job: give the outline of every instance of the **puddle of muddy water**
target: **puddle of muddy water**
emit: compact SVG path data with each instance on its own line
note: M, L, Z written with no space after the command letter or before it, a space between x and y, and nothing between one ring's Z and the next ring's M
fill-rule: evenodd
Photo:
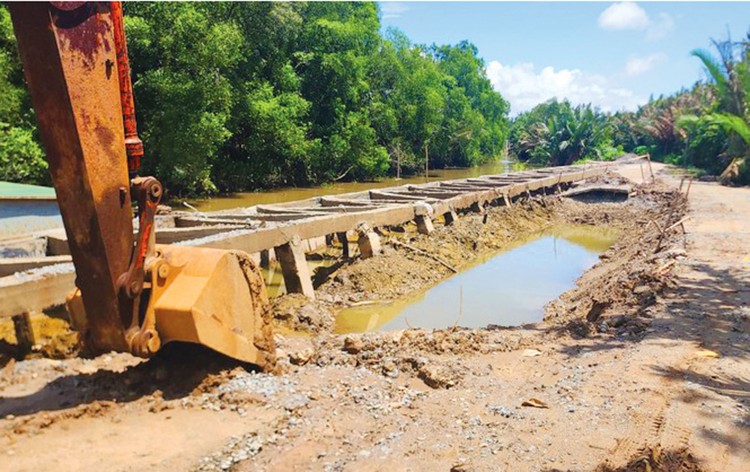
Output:
M268 268L261 269L262 274L265 281L269 297L272 298L287 294L280 263L274 260L270 263ZM314 274L316 269L322 267L327 267L332 265L332 260L307 260L308 269L310 274Z
M501 252L482 258L458 274L413 298L398 300L389 304L354 307L343 310L337 314L336 331L342 333L395 330L409 328L442 328L454 326L477 328L491 324L512 326L541 321L546 304L574 286L577 278L597 262L598 256L612 245L617 237L617 231L609 228L577 225L558 225L523 239Z

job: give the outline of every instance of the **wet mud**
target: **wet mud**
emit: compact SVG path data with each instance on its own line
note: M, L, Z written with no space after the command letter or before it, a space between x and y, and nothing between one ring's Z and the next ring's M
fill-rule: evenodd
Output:
M16 470L38 470L54 462L69 469L150 470L512 470L737 470L743 447L742 426L750 417L750 407L737 392L746 384L730 370L744 359L740 343L731 344L737 353L695 337L691 323L711 322L698 308L685 309L688 321L675 321L670 307L680 289L675 272L691 258L681 224L688 209L684 194L663 182L635 183L613 174L594 184L631 185L630 198L620 202L582 202L554 195L519 199L510 206L490 207L486 214L465 213L451 226L436 225L435 233L424 237L411 227L383 229L384 254L371 259L340 259L334 250L321 259L315 302L295 294L276 297L273 302L280 373L272 376L211 353L169 349L148 362L123 354L111 354L93 359L31 359L8 362L0 372L2 450ZM576 287L547 304L543 321L516 327L490 325L484 328L407 329L356 334L336 334L336 313L347 308L402 299L430 288L453 275L447 264L460 271L524 238L559 225L597 225L616 231L617 239L576 282ZM700 406L702 415L732 415L732 439L710 441L692 430ZM718 333L747 332L747 314L738 313ZM132 440L155 429L160 430L160 445ZM64 458L50 453L65 441L70 449ZM676 356L670 370L658 365L667 355ZM710 363L727 362L719 372ZM690 385L679 383L690 374Z
M486 260L500 251L517 247L546 231L567 231L567 237L585 244L585 230L576 235L574 228L596 227L617 236L613 246L610 239L599 250L605 250L600 262L577 282L577 287L549 305L544 315L548 323L564 325L574 320L569 329L581 331L575 321L588 316L590 323L607 314L604 305L641 303L628 295L638 286L639 297L646 301L666 283L670 266L654 271L681 253L664 251L680 235L672 229L663 236L661 231L680 219L686 210L684 198L666 188L635 188L629 201L621 203L585 203L557 196L524 198L509 206L490 207L485 214L466 213L452 226L437 226L431 235L419 235L413 227L393 228L383 237L384 254L368 260L354 259L335 263L336 270L327 272L327 280L318 287L315 301L311 303L298 295L281 296L274 300L277 321L289 330L305 329L317 334L335 331L337 314L347 309L366 313L368 305L405 304L422 295L425 290L452 276L454 272L446 267L446 263L460 272ZM590 183L622 184L624 180L609 176ZM597 316L589 315L595 304L604 311ZM363 324L348 317L349 326ZM624 277L630 279L625 285L617 282Z

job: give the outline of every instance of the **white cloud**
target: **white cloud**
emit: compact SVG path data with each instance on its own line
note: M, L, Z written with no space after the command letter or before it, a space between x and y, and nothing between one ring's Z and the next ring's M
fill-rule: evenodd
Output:
M657 21L651 21L647 30L646 39L649 41L656 41L664 38L670 35L675 28L675 23L673 18L668 13L659 13L657 16Z
M617 30L646 29L650 23L648 16L643 8L632 2L620 2L610 6L601 13L598 19L598 23L601 28L609 30Z
M574 104L591 103L604 111L635 110L637 106L646 102L645 98L635 96L631 90L614 86L605 76L586 73L578 69L566 69L556 70L552 67L545 67L537 73L533 64L527 63L512 65L504 65L497 61L491 61L487 67L487 74L495 90L499 92L510 102L512 115L527 111L536 105L552 98L567 99Z
M382 14L382 19L400 18L402 15L409 10L409 6L407 4L400 2L380 2L380 7Z
M656 41L664 38L670 35L676 26L674 20L669 14L661 12L657 15L655 20L649 17L645 10L633 2L619 2L611 5L602 12L598 19L598 23L601 28L607 30L646 30L646 41Z
M628 76L635 76L640 75L652 69L657 65L667 59L667 56L662 53L655 53L645 57L633 56L627 60L625 71Z

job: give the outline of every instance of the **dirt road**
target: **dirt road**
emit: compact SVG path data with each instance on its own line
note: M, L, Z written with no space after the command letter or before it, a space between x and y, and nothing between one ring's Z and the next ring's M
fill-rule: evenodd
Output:
M0 372L0 456L4 470L270 470L575 470L691 470L746 471L750 462L750 264L750 191L697 182L691 186L684 239L678 225L669 231L663 221L680 222L679 206L670 206L680 181L657 164L653 166L662 184L642 187L630 206L554 204L567 218L584 222L597 217L628 231L579 282L579 287L550 305L545 323L510 329L407 331L341 337L323 331L311 337L277 337L286 372L278 377L256 373L204 352L175 350L171 355L145 362L118 353L93 359L33 359L7 364ZM641 181L639 166L622 166L617 172L637 183ZM340 283L335 292L323 285L321 294L346 294L353 289ZM467 216L464 223L470 230L480 216ZM355 280L359 264L342 271Z

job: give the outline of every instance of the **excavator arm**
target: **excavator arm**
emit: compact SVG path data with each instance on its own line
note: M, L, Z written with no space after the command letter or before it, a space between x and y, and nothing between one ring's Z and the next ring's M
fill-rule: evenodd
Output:
M47 2L43 3L9 3L9 7L26 78L76 270L76 288L66 303L75 327L81 331L84 344L91 352L121 351L148 358L166 343L176 341L199 343L231 357L272 370L275 360L267 292L259 269L247 254L236 251L155 244L155 212L162 195L162 187L156 178L137 176L144 147L138 136L121 6L120 2ZM134 236L133 201L138 211L138 230Z

